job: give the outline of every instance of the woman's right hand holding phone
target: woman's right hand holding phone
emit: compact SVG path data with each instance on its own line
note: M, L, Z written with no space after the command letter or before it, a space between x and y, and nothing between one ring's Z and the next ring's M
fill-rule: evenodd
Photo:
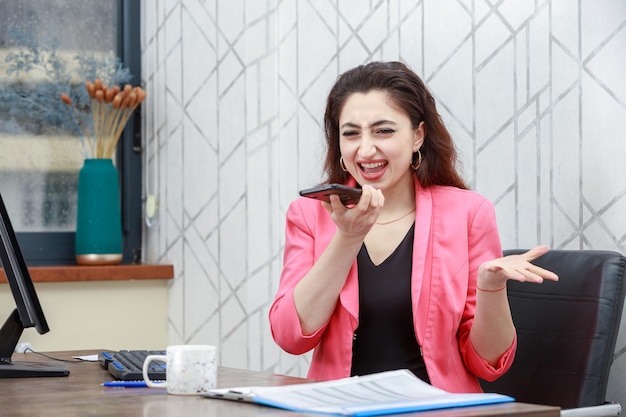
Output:
M343 205L338 195L330 195L330 203L322 202L323 206L327 209L332 219L338 227L337 233L344 238L358 238L363 240L374 224L380 213L384 204L384 197L382 191L369 185L362 186L362 194L357 204L353 206L347 207Z
M357 204L347 207L342 204L339 195L330 195L330 203L322 201L323 206L328 210L332 219L337 226L337 231L320 257L305 276L295 286L293 295L303 334L312 334L327 322L335 308L340 292L346 281L350 269L358 253L367 234L375 222L384 204L384 197L381 191L365 184L362 189L362 194Z

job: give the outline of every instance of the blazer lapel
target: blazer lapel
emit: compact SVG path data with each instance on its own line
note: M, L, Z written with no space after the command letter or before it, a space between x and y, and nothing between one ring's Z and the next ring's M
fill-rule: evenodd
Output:
M431 281L430 261L432 257L431 251L432 247L431 242L433 231L431 230L432 226L433 204L431 191L428 189L423 189L416 180L416 214L413 255L412 276L411 281L413 312L417 335L419 341L423 340L424 326L426 322L427 306L419 302L424 286L424 280Z

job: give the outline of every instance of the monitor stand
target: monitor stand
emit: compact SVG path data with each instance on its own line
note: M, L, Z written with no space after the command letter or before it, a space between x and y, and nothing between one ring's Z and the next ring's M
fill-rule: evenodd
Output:
M65 365L60 363L46 362L24 362L20 361L14 362L1 361L0 364L0 378L14 378L37 377L57 377L69 375L69 371Z
M15 309L0 329L0 378L13 378L36 377L59 376L65 376L69 375L69 371L64 363L46 362L31 362L13 361L12 356L15 348L23 332L23 327L17 309Z

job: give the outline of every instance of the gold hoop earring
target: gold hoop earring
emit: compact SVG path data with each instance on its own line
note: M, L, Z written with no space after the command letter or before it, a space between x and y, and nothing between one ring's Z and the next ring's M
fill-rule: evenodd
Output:
M343 159L343 157L340 157L339 163L341 168L343 172L348 172L348 170Z
M413 158L412 162L410 166L415 171L418 169L421 164L422 160L422 156L420 150L419 152L419 148L416 152L416 153L418 156L417 162L414 162L413 160L416 158Z

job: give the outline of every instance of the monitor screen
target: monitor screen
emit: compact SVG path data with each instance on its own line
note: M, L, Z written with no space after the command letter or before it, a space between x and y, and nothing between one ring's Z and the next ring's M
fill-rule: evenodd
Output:
M34 327L41 334L47 333L49 329L32 280L24 259L3 200L0 193L0 262L15 301L15 308L0 329L0 377L66 376L70 373L62 363L26 362L12 360L13 353L22 333L25 328Z

